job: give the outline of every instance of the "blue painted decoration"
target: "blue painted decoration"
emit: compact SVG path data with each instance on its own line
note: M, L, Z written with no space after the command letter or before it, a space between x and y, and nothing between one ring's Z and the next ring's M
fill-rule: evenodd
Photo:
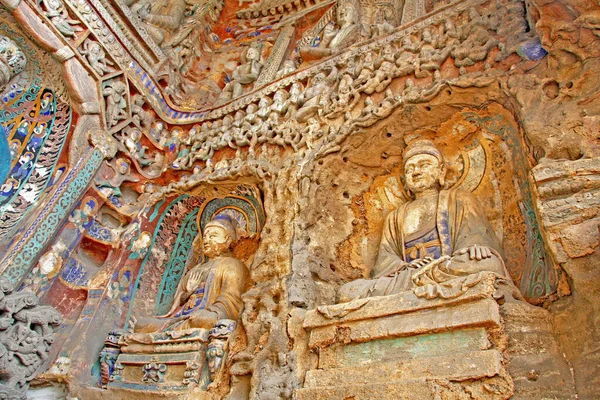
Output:
M4 127L0 126L0 185L3 185L5 183L8 173L10 170L11 160L11 156L8 141L6 135L6 131Z

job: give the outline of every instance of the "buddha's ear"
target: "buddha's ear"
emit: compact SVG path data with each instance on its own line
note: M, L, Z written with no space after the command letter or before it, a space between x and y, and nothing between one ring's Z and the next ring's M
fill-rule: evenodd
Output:
M441 171L440 175L439 180L440 187L444 188L446 181L447 167L445 163L443 163L441 167Z

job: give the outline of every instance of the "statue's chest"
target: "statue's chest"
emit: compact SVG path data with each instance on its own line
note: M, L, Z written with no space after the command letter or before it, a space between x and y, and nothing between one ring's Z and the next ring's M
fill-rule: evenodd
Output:
M417 200L406 206L403 227L404 235L409 236L426 228L435 223L436 207L436 203L433 201L421 201Z

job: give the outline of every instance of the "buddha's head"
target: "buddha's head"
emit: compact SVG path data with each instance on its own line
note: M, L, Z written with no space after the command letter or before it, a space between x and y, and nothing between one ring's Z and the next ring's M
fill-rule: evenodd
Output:
M262 97L259 102L259 108L265 108L269 106L269 100L271 100L267 97Z
M277 91L274 96L274 100L276 103L280 103L284 102L287 98L288 94L284 89L281 89Z
M204 229L203 236L203 253L209 258L214 258L219 256L228 251L233 243L237 238L234 220L225 215L220 215L208 223Z
M117 158L117 167L118 171L121 175L125 175L129 174L130 170L130 165L128 160L123 158L119 158L118 160Z
M337 20L338 26L343 27L349 26L357 23L358 19L358 13L354 5L348 3L338 8L337 13Z
M260 59L260 53L259 49L253 46L252 46L248 48L245 57L247 62L249 62Z
M429 44L432 43L433 39L432 32L428 29L427 28L423 30L422 35L422 41Z
M257 110L257 105L253 103L252 103L247 106L246 112L247 116L249 114L254 114Z
M415 195L430 189L440 190L444 186L446 171L446 167L442 153L437 148L430 140L417 140L410 143L405 150L403 158L404 162L404 169L406 188Z

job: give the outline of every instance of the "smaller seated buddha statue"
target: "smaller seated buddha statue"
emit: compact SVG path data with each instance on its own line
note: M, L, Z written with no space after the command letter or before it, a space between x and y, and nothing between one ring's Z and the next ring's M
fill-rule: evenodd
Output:
M191 268L180 282L170 311L166 315L132 319L134 333L152 333L170 331L181 331L193 328L211 329L217 321L226 319L236 321L241 311L243 304L241 297L245 290L249 279L249 273L244 263L233 256L230 248L237 238L234 220L225 215L219 215L206 225L202 237L203 241L202 248L207 260Z
M185 0L156 0L152 1L146 0L125 0L125 4L130 7L132 12L138 15L142 22L145 29L155 42L160 46L165 42L176 29L180 27L185 16L186 8L186 4Z
M261 60L262 54L262 49L260 45L251 45L241 54L241 64L234 69L231 76L231 80L228 81L222 91L217 100L217 104L222 104L230 100L234 99L243 95L245 86L252 84L257 80L263 67Z
M418 296L427 297L441 296L445 298L455 297L468 286L462 279L474 280L475 274L490 272L500 277L510 290L501 292L515 298L520 298L502 261L500 243L482 210L477 199L470 193L456 189L444 190L446 167L442 154L430 140L418 140L408 144L403 156L406 189L414 198L390 213L386 219L377 259L369 279L359 279L343 285L338 292L338 302L343 303L359 298L389 295L413 289Z
M349 3L338 6L336 17L336 24L331 23L326 26L321 34L321 40L317 47L302 47L300 50L301 57L306 61L327 57L335 54L345 48L358 41L361 31L358 11L354 5Z

